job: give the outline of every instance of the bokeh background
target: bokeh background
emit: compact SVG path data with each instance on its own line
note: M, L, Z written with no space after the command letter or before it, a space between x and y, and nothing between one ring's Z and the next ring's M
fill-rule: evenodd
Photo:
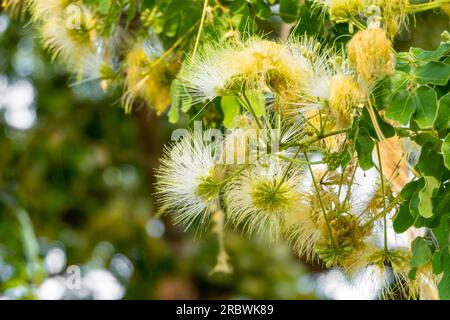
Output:
M63 66L43 51L32 26L0 12L0 299L190 299L205 298L308 299L377 298L377 292L361 279L352 283L337 270L323 271L320 265L308 265L302 261L283 243L272 246L242 237L239 233L228 230L226 243L234 268L232 275L210 274L215 262L217 245L214 235L185 231L171 223L170 218L158 216L153 197L153 171L157 166L164 145L174 129L185 124L169 125L165 115L158 117L148 109L142 108L127 116L120 105L120 91L104 94L98 83L92 82L76 85ZM410 21L410 29L402 32L396 41L396 48L401 51L413 46L432 49L439 44L441 31L448 29L448 18L441 14L431 12L418 15ZM73 290L67 284L69 266L80 267L80 288ZM281 24L275 17L273 25Z

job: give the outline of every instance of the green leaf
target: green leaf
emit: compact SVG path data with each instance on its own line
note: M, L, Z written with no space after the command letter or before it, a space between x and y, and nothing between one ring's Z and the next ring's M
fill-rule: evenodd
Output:
M441 141L438 136L437 138L436 136L429 133L421 132L410 138L420 146L424 146L426 143L430 143L433 147L433 148L438 149L441 145Z
M358 136L356 138L356 148L358 156L358 162L360 166L363 170L367 170L373 167L372 153L374 146L374 142L371 137L368 131L362 126L359 130Z
M406 184L403 188L400 193L402 199L405 200L409 201L413 195L417 190L420 184L420 180L415 180Z
M413 99L410 93L406 89L402 89L395 94L392 99L390 104L387 109L386 116L387 118L392 120L397 121L402 124L405 125L409 122L410 118L415 111L415 107Z
M166 20L164 30L164 34L168 37L174 37L177 33L180 23L180 19L178 14L172 16Z
M17 210L17 217L19 221L21 228L21 233L22 241L24 248L25 255L27 259L30 263L37 263L39 258L39 245L35 235L32 223L27 212L21 209Z
M425 61L438 61L445 55L450 51L450 43L446 42L440 45L437 49L433 51L429 51L418 48L411 48L410 51L411 55L418 60Z
M409 208L409 202L407 201L408 202L403 202L400 206L399 212L398 213L394 219L393 224L394 231L397 233L402 233L406 231L410 227L414 224L414 219L411 214Z
M440 98L436 117L434 121L433 128L437 130L442 130L449 129L450 127L450 93L447 94Z
M374 139L379 140L378 134L377 134L368 111L367 108L364 108L362 114L360 122L360 125L368 130L369 133ZM395 134L395 129L388 123L383 120L377 111L375 111L375 114L377 119L378 125L385 138L389 138L394 136Z
M448 170L450 170L450 132L446 137L442 145L441 150L443 155L444 161L444 163Z
M237 26L239 30L239 31L244 32L244 33L249 35L253 34L258 30L258 26L256 22L255 23L255 19L248 14L238 14L240 15L236 15L232 18L236 17L236 18L240 17L239 22ZM248 10L247 6L246 9ZM246 11L245 9L244 12Z
M418 211L420 215L425 218L431 218L433 215L433 206L432 199L434 194L440 186L440 181L435 178L436 177L430 176L425 176L424 179L425 183L424 187L420 191L418 196L419 198Z
M439 295L440 299L443 300L450 300L450 271L446 271L448 272L444 272L443 278L441 280L438 285Z
M423 177L424 184L418 195L417 210L421 217L428 218L433 217L433 196L439 188L442 174L445 170L442 157L435 150L433 144L427 142L423 145L418 164L418 168Z
M417 268L415 267L411 269L408 274L408 278L411 280L415 280L416 278L417 272Z
M433 249L432 251L433 245L431 241L432 240L427 240L421 237L418 237L411 243L412 251L411 266L416 268L424 265L428 263L431 259L433 254Z
M127 20L129 24L137 14L138 12L138 1L131 1L128 8L127 15Z
M395 56L397 57L396 61L396 65L395 68L397 71L401 71L405 73L409 73L410 69L410 56L408 52L400 52Z
M416 72L416 81L420 84L431 84L444 86L448 83L450 76L450 65L440 62L432 61L424 65L417 67Z
M171 102L172 101L170 109L168 113L168 119L170 123L177 123L179 119L179 84L177 80L173 80L170 89Z
M450 186L447 184L443 190L440 194L436 196L435 211L436 214L441 218L445 215L450 213Z
M192 106L192 101L193 101L192 97L186 89L184 85L180 85L179 88L179 94L181 102L181 110L185 113L189 111Z
M111 7L111 0L99 0L98 8L98 12L103 15L107 15Z
M289 23L295 22L296 21L298 17L299 5L299 1L297 0L280 0L280 15L283 21Z
M241 13L247 9L248 9L246 0L234 0L229 7L231 11L235 13Z
M442 257L442 251L436 251L433 256L432 259L432 270L435 275L437 275L443 272Z
M263 93L257 90L248 90L247 92L246 90L247 97L250 103L250 104L254 111L257 117L262 117L260 116L266 117L265 102L265 97Z
M443 300L450 300L450 257L449 250L447 247L444 252L442 254L442 263L444 272L441 280L438 285L439 297Z
M418 217L420 217L419 211L418 210L418 206L420 201L419 196L420 191L422 190L425 184L424 178L422 177L418 180L418 186L416 190L413 194L410 200L409 205L409 211L414 220L415 225L417 222Z
M436 178L436 179L440 181L442 174L445 170L442 157L434 148L433 144L429 142L425 142L427 143L423 144L418 164L418 168L423 176L432 176Z
M224 96L221 100L221 107L224 114L224 118L223 123L225 127L229 129L233 129L235 127L235 123L234 120L237 115L239 115L240 111L240 106L239 102L235 96Z
M448 210L449 214L446 215L441 218L438 226L432 229L433 233L437 240L440 247L444 247L448 245L450 241L449 236L450 228L450 208L448 208Z
M431 88L426 86L422 86L417 89L413 97L414 104L415 108L415 112L414 117L418 124L420 128L424 129L432 127L434 120L436 116L437 106L437 96L435 91Z
M272 12L270 6L262 0L250 0L252 7L256 16L257 17L263 20L267 20L268 19L272 16Z
M307 1L300 7L298 20L302 21L293 30L294 35L302 35L302 36L306 34L310 35L315 36L322 33L324 28L324 24L322 22L321 10L313 10L312 6L313 6L311 1Z

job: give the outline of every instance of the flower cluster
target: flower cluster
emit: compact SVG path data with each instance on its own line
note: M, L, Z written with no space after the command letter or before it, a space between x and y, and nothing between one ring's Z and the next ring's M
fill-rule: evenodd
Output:
M344 22L348 22L352 26L362 27L364 20L375 20L381 23L385 28L390 38L394 38L402 28L406 27L408 19L408 15L423 11L441 7L444 12L448 9L448 4L445 4L440 1L431 1L426 3L416 4L412 1L406 0L313 0L316 7L321 9L325 12L329 14L331 20L339 23Z
M98 81L104 91L113 86L120 86L124 88L123 105L127 113L135 105L145 103L159 114L166 110L170 103L170 85L178 69L178 59L176 54L167 54L163 56L166 51L159 40L150 29L137 35L133 33L133 26L122 17L120 11L111 23L99 8L100 3L95 2L63 0L9 0L2 3L6 8L14 12L20 11L22 16L27 8L31 15L31 19L39 32L44 46L52 55L53 59L60 59L76 77L76 84Z
M410 252L408 247L392 244L386 237L380 242L380 235L387 233L389 219L398 207L389 181L383 173L381 161L377 167L376 185L369 187L361 185L363 171L359 169L354 147L347 143L351 138L355 120L364 109L369 109L372 90L381 79L390 73L395 62L391 43L383 29L373 27L359 32L342 52L334 52L321 46L315 39L307 37L296 38L282 44L258 38L252 38L220 45L210 44L183 65L179 78L190 98L198 102L233 96L241 112L235 119L235 125L218 143L207 143L203 134L190 132L168 149L158 171L157 190L159 204L164 210L173 214L175 221L190 227L197 220L203 228L212 220L217 212L224 212L225 224L241 230L248 236L256 236L271 242L284 237L300 255L311 261L322 261L326 267L341 267L351 275L369 266L377 267L382 275L392 272L394 281L388 281L387 292L415 297L418 289L415 282L408 279ZM242 158L248 160L243 162L222 162L224 154L231 155L231 159ZM244 136L250 131L259 133L255 139L235 139ZM263 99L250 99L257 91ZM269 148L275 141L276 151Z

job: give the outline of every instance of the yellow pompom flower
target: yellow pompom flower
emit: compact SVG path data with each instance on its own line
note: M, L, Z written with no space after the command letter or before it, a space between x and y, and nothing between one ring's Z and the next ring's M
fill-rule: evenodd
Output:
M296 205L294 210L287 212L285 222L284 233L296 252L300 257L304 257L308 261L312 262L318 260L316 249L316 245L321 238L321 232L318 223L318 218L322 213L317 198L314 194L310 194L302 197L302 198Z
M287 44L281 44L255 37L245 41L241 40L223 44L208 44L194 57L188 59L180 73L179 78L195 103L213 99L218 96L239 95L243 90L256 89L277 94L286 101L294 99L297 92L302 91L307 82L310 69L309 59L298 52L300 41L296 41L295 45L291 43Z
M402 26L406 24L407 15L406 10L409 5L409 0L382 0L381 7L382 7L384 22L386 25L387 30L391 38L394 38L399 31Z
M127 75L125 80L126 86L126 92L124 96L124 106L126 111L130 112L133 106L133 103L140 99L144 101L159 114L165 111L170 103L170 85L174 72L166 61L157 61L159 54L150 47L142 44L137 46L128 53L125 61L127 68Z
M358 83L350 77L341 74L333 77L330 82L330 89L329 106L331 114L334 119L336 124L336 128L341 129L347 128L351 126L353 114L352 115L353 109L359 107L362 100L362 95Z
M360 31L352 38L348 44L348 55L350 64L357 72L366 85L371 85L377 80L387 75L391 75L394 70L395 64L395 57L393 52L392 43L383 29L379 28L368 28L370 29Z
M293 93L302 90L304 80L307 72L305 63L292 53L286 46L267 40L254 39L249 41L243 50L239 51L235 57L226 62L228 68L230 68L236 76L231 80L227 86L238 89L244 82L248 85L252 86L252 84L259 88L268 90L278 94L287 100L293 97Z
M314 2L318 5L323 7L327 9L329 13L332 20L339 22L347 21L350 18L355 16L364 11L366 4L366 0L317 0Z

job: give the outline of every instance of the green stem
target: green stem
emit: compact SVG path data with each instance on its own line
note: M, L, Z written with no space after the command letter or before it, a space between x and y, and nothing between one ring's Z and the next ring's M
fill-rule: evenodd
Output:
M352 17L349 19L350 23L351 23L357 27L361 30L363 30L367 29L367 27L354 17Z
M398 195L394 200L390 202L390 203L386 208L386 209L382 211L378 214L373 217L363 225L363 229L367 227L383 216L386 216L388 212L389 212L399 203L402 198L401 199L401 195Z
M276 187L273 192L274 194L278 191L282 184L285 180L294 163L295 162L290 162L290 163L286 169L281 179L278 183ZM294 156L294 160L297 157L301 150L301 148L298 148L298 149Z
M193 25L184 35L177 39L177 41L167 50L157 59L151 63L146 74L147 77L153 70L153 68L163 61L184 41L184 39L195 29L193 28L197 25Z
M316 136L306 140L302 142L294 142L286 144L282 146L285 149L296 146L305 147L303 146L308 146L325 138L336 135L349 132L352 128L348 128L344 129L333 131L327 133L319 134Z
M407 7L405 11L408 13L416 13L431 10L442 7L443 5L450 4L450 0L438 0L434 1L431 1L426 3L418 4L412 4Z
M294 163L299 164L307 164L316 165L323 164L323 162L322 161L308 162L303 160L295 159L288 157L287 157L283 155L278 155L276 156L282 160L283 160Z
M345 198L342 204L342 208L345 208L346 203L349 202L351 194L351 190L358 167L359 166L355 165L355 169L353 171L350 182L349 181L347 193Z
M385 187L383 170L382 163L381 154L380 149L378 141L376 144L376 148L379 165L379 171L381 178L381 184L383 199L383 210L385 213L386 209L386 198ZM387 215L386 213L383 217L384 227L384 248L385 252L388 252L388 248L387 229Z
M328 232L329 233L333 248L336 252L337 248L337 245L333 235L331 227L326 212L326 210L323 203L319 188L316 181L311 165L309 162L309 158L308 157L307 152L304 151L304 155L307 162L308 167L311 174L312 179L319 202L323 213L324 219L325 220Z
M219 185L223 186L224 185L229 181L233 179L233 178L237 176L245 170L254 164L255 163L250 163L243 166L243 167L238 170L237 170L230 175L219 183ZM259 159L255 160L256 161Z
M347 167L344 168L343 167L340 175L340 181L338 189L338 194L337 196L339 200L340 198L340 197L342 189L343 181L345 172Z
M192 59L194 59L196 55L198 48L199 43L203 27L206 15L206 12L208 4L208 0L204 0L202 14L198 31L192 55Z
M242 98L239 96L237 96L238 100L242 103L247 110L251 112L252 115L257 123L259 129L263 129L263 127L252 106L250 101L245 93L245 85L243 85L242 92Z

